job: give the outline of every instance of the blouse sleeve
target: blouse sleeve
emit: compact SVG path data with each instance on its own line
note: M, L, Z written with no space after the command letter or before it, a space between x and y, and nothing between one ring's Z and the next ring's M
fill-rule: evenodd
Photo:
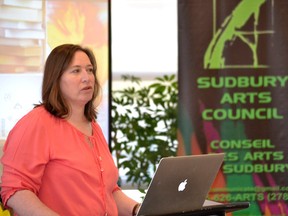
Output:
M49 159L51 150L48 139L44 139L47 137L47 130L50 126L45 125L44 120L38 112L32 111L21 119L10 132L3 149L3 156L1 160L3 167L1 190L1 194L4 205L6 205L7 201L16 191L23 190L30 190L36 194L38 193L45 166Z

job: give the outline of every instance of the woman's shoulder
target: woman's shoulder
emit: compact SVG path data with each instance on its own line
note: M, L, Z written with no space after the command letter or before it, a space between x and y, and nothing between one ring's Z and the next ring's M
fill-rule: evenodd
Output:
M98 122L95 120L93 120L92 123L93 130L95 130L99 133L103 133L102 129Z
M47 118L51 118L51 114L43 107L45 106L38 106L34 108L25 115L23 116L24 120L25 118L28 119L32 119L30 118L34 119L34 118L38 119Z
M15 126L19 126L24 127L22 126L27 126L38 125L36 126L46 125L52 120L53 120L57 117L55 117L51 114L42 106L39 106L34 108L25 115L17 122Z
M96 128L100 128L100 126L96 120L92 120L92 122L91 122L93 127Z

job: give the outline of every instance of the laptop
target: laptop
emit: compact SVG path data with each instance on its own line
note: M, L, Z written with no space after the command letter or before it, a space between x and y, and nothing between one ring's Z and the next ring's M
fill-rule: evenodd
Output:
M161 159L153 178L149 186L146 194L138 212L137 216L168 215L207 215L207 213L228 212L246 208L249 206L249 202L244 202L225 204L206 200L210 188L221 166L224 159L224 153L217 154L208 154L172 157L166 157Z

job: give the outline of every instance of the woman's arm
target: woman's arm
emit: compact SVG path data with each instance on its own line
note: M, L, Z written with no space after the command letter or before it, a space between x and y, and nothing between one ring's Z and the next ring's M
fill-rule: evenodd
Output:
M124 194L122 190L116 190L113 194L115 200L117 205L118 211L118 215L121 216L132 216L133 210L133 209L137 203L137 202L129 197L125 194Z
M12 208L15 213L20 216L59 216L58 214L50 209L40 201L36 195L32 192L28 190L21 190L19 191L18 191L8 199L7 204L10 208Z

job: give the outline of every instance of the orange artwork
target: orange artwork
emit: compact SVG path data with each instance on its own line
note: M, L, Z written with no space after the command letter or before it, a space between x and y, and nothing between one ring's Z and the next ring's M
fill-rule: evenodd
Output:
M47 42L51 50L58 45L65 43L71 43L80 44L88 47L93 50L97 60L97 65L98 67L97 72L99 80L102 86L107 81L108 77L108 12L107 14L108 7L107 2L100 1L47 1Z

